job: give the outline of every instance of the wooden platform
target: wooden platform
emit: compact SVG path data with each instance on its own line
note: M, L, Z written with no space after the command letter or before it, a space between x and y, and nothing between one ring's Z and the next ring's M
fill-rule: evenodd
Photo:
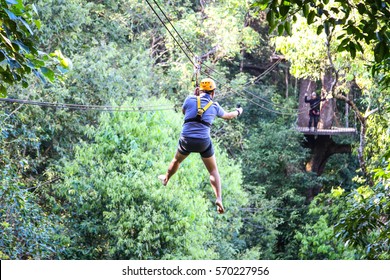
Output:
M330 129L318 129L315 131L313 131L313 127L311 131L310 131L308 127L296 127L296 128L298 131L307 135L344 135L349 134L349 135L357 133L355 128L345 128L333 127Z

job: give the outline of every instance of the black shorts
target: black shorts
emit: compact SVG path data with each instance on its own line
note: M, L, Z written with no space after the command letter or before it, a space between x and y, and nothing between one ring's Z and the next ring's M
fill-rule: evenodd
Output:
M214 151L212 143L210 138L202 139L197 138L185 137L181 136L179 140L178 149L179 152L184 155L189 155L191 152L200 153L201 157L206 158L208 158L214 155Z

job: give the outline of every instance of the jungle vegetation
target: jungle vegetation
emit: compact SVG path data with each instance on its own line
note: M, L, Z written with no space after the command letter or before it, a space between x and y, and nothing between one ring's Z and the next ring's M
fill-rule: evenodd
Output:
M390 153L389 30L390 4L386 1L336 1L190 0L66 0L0 0L0 166L0 259L258 259L390 259ZM209 76L216 80L218 90L215 99L227 110L233 110L239 104L245 109L241 117L228 122L218 120L212 126L212 136L222 180L225 214L219 216L215 209L207 172L197 154L189 156L165 188L156 177L164 173L175 152L182 123L181 104L187 96L193 94L196 83L195 66L199 61L198 79ZM310 139L296 129L303 98L308 89L327 95L332 105L330 124L356 128L355 134L328 136L328 143L349 148L327 154L318 165L310 165L321 148L319 138ZM14 100L26 100L38 102L34 104L18 103ZM313 140L319 150L307 144Z

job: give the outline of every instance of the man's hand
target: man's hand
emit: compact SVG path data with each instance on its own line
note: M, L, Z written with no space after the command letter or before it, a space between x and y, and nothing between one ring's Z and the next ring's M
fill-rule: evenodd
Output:
M238 113L237 117L241 115L243 111L243 108L239 107L240 108L236 108L236 110Z

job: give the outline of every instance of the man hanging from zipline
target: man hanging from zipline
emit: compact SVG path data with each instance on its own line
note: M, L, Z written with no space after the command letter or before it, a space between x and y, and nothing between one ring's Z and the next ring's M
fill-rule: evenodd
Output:
M169 166L165 175L157 176L162 182L166 186L170 178L175 174L183 160L191 153L200 153L202 160L210 175L210 182L216 197L215 203L217 208L217 212L221 214L225 212L222 201L222 192L220 175L218 169L210 134L210 127L216 117L228 120L238 117L243 111L242 107L230 112L226 112L217 102L213 102L216 86L214 80L207 78L200 81L199 96L188 96L184 102L182 109L184 116L184 122L179 141L177 151Z

